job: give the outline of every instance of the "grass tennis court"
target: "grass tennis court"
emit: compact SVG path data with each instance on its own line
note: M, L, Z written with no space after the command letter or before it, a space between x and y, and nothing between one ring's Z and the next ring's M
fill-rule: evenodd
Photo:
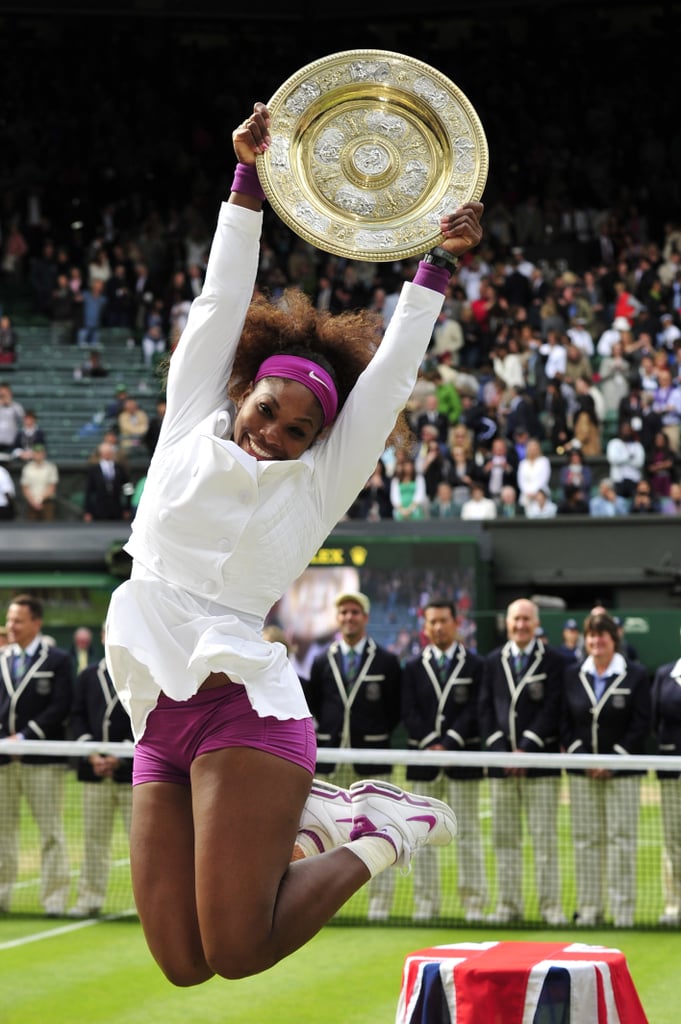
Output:
M638 896L643 927L636 931L556 929L460 927L454 879L456 845L441 851L444 897L443 916L433 927L406 926L411 908L411 876L397 878L394 921L386 926L366 926L366 890L356 895L331 924L307 946L265 974L236 983L216 979L196 989L179 990L167 983L150 957L132 907L126 837L118 823L113 846L114 864L106 908L113 919L93 921L48 920L40 915L38 837L31 816L22 812L22 850L20 878L15 895L15 913L0 918L0 1024L175 1024L394 1024L403 962L408 953L427 946L464 941L574 941L615 947L623 951L650 1024L679 1024L678 966L681 961L681 933L650 928L662 906L660 880L661 838L657 784L651 776L645 781L640 816ZM74 894L81 849L80 784L71 776L67 783L66 816L73 875ZM559 813L564 906L569 912L574 904L574 875L571 860L567 803L563 799ZM528 844L526 865L527 913L535 913L531 864L532 852ZM482 811L491 878L493 857L489 828L489 807L485 799Z
M33 918L9 917L0 921L0 1020L5 1024L153 1024L349 1024L393 1024L404 958L412 950L450 942L498 939L536 941L563 940L615 946L625 952L632 977L651 1024L679 1024L678 970L681 959L681 935L675 933L574 931L569 929L548 932L512 930L328 926L308 945L264 975L234 983L216 979L203 986L184 991L167 983L148 954L137 918L74 923Z

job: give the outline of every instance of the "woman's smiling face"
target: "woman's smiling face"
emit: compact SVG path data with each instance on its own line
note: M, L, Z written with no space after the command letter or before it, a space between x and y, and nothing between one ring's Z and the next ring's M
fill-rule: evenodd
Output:
M236 417L234 432L234 440L237 445L259 461L272 460L284 461L297 459L313 444L322 428L323 415L320 403L306 386L298 382L278 377L267 377L260 380L246 395Z
M613 657L616 649L615 641L611 634L605 631L597 632L593 631L586 632L585 643L587 653L592 656L597 665L602 666L609 664Z

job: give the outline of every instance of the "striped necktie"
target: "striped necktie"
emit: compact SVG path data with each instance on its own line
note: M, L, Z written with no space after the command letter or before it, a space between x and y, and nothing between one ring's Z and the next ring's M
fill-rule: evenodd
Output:
M446 682L449 672L449 661L445 653L441 652L437 659L437 672L439 680L443 683Z
M528 659L527 653L522 651L514 656L514 669L516 677L519 678L523 676L527 667Z
M26 671L27 663L27 656L24 649L20 649L18 653L14 657L14 681L18 683L22 680Z
M359 665L359 657L358 653L354 648L350 648L346 656L345 663L345 671L346 681L349 683L353 683L357 677Z

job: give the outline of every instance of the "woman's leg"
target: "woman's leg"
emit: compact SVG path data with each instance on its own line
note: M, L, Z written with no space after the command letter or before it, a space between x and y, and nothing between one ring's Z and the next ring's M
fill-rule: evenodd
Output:
M200 935L196 907L194 865L194 832L191 791L188 785L163 782L148 782L134 787L130 841L132 883L137 909L150 951L169 980L179 986L195 985L207 980L215 973L207 964Z
M288 864L312 778L302 767L254 748L226 748L202 755L193 762L191 774L196 845L196 903L203 951L212 970L224 977L239 978L263 971L307 942L369 878L369 871L361 859L345 847L292 864Z
M133 885L137 907L151 952L169 980L182 987L201 983L216 973L228 978L240 978L263 971L307 942L364 883L393 863L406 866L413 852L423 845L447 845L456 833L456 818L449 807L437 801L412 796L383 782L361 782L352 792L353 826L349 845L288 865L311 780L307 770L277 756L251 748L230 747L200 755L191 766L191 787L171 782L147 782L134 786L131 855ZM330 806L317 807L308 824L327 835L346 831L347 805L319 794Z

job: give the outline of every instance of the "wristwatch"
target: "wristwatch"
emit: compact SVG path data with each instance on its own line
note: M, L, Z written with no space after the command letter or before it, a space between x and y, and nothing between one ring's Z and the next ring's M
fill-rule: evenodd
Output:
M452 255L443 248L439 247L435 247L422 257L423 262L431 264L438 267L446 269L453 272L458 263L458 259Z

